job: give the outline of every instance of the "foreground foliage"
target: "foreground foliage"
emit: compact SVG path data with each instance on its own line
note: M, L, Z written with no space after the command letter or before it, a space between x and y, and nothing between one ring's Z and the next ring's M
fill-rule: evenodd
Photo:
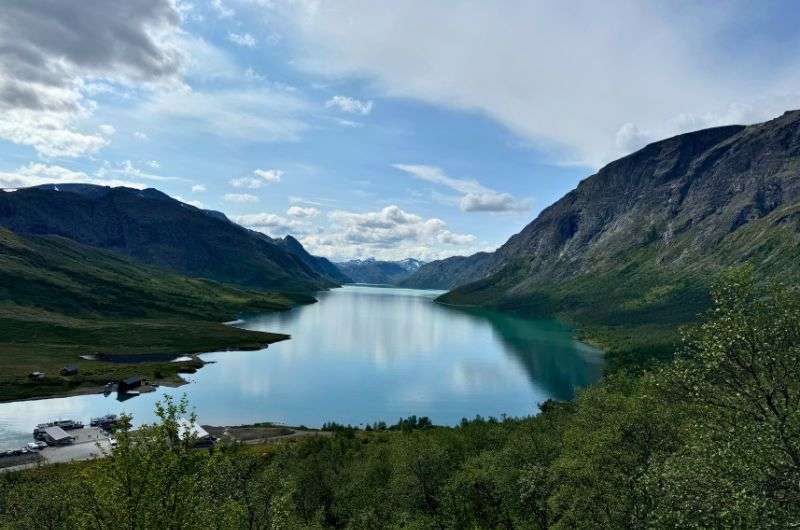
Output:
M375 423L367 432L332 424L333 437L310 437L298 443L269 446L222 446L209 451L192 449L190 440L180 440L178 418L187 416L186 403L164 403L158 411L162 421L135 433L122 429L119 446L110 458L87 464L46 468L0 477L0 525L9 528L517 528L790 528L800 526L800 299L787 288L758 286L747 268L729 272L713 290L714 309L700 326L687 334L675 363L635 377L619 373L582 392L572 403L546 402L538 416L524 419L474 419L454 428L435 427L425 418L409 418L392 427Z

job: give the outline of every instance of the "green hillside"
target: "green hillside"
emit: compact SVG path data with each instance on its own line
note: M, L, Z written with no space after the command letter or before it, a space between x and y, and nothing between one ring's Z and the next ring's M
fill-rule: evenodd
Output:
M124 355L193 353L225 349L253 349L286 337L279 335L242 330L221 324L244 313L283 310L298 304L314 302L310 296L248 291L209 281L187 278L155 268L143 266L117 254L84 246L64 238L53 236L22 237L0 228L0 399L6 399L69 392L81 387L102 385L109 380L130 373L149 375L155 379L174 380L177 371L194 369L197 364L165 363L115 364L81 360L80 354ZM63 378L56 374L64 364L78 364L79 377ZM32 383L26 377L30 371L43 371L48 375L44 381Z

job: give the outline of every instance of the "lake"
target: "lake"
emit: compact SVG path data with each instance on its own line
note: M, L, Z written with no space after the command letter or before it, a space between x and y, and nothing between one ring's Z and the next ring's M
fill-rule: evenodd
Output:
M135 423L153 421L153 403L164 394L188 397L203 424L227 425L267 421L316 427L329 420L357 425L383 420L391 424L408 415L429 416L435 424L457 424L463 417L537 414L539 403L549 398L570 399L576 389L597 380L603 368L600 352L573 339L572 329L554 320L529 320L498 312L452 309L432 301L441 292L368 286L348 286L319 294L318 303L283 312L246 318L240 325L248 329L288 333L292 338L259 351L203 353L202 359L216 362L185 378L191 383L178 388L165 388L121 402L112 396L89 395L0 404L0 448L17 447L30 440L34 424L57 419L79 419L87 422L91 417L124 411L133 414Z

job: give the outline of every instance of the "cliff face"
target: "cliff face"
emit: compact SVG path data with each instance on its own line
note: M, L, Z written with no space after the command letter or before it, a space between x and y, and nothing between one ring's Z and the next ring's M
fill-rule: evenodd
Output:
M452 279L456 279L457 287L442 300L465 304L551 304L555 310L579 303L581 297L623 289L628 293L616 302L636 304L645 299L654 291L674 292L677 284L696 283L719 267L753 260L765 272L794 274L800 268L798 208L800 201L800 111L792 111L768 122L750 126L728 126L688 133L648 145L641 150L605 166L547 209L494 253L434 262L423 267L408 283L433 287L454 287ZM614 281L621 285L603 285L602 281Z

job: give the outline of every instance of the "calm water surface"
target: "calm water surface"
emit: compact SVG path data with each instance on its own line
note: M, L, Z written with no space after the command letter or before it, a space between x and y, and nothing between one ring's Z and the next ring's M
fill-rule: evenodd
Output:
M578 388L599 378L602 367L599 352L573 339L570 329L555 321L533 321L487 311L466 311L443 307L432 301L440 292L363 286L350 286L319 294L319 303L285 312L248 318L241 326L249 329L288 333L293 338L260 351L211 353L202 355L205 360L218 361L187 377L191 384L175 389L166 388L121 402L112 396L94 395L0 404L0 448L16 447L29 440L35 423L64 418L85 420L107 413L131 412L136 423L153 421L153 403L166 393L178 397L185 393L197 411L200 423L221 425L268 421L319 426L325 421L358 424L382 420L390 422L412 414L429 416L436 424L456 424L462 417L536 414L539 402L550 398L569 399Z

